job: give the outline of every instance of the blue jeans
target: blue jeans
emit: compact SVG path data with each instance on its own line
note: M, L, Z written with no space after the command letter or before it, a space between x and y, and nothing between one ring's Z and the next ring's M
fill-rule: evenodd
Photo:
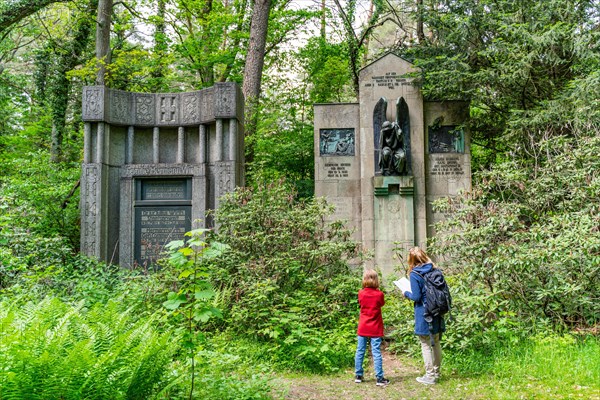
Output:
M376 378L383 378L384 374L382 366L382 359L380 347L381 346L382 338L380 337L370 337L357 336L358 340L357 348L355 356L355 375L363 376L364 372L363 367L363 362L367 346L367 342L370 338L371 346L371 350L373 357L374 368L375 372Z

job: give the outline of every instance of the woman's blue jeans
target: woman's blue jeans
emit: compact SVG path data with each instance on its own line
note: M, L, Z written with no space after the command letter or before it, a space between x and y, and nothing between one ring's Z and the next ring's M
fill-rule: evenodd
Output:
M382 337L370 337L357 336L358 340L357 348L355 356L355 374L359 376L364 376L363 362L366 351L367 346L367 342L370 338L372 357L373 355L373 361L376 378L383 378L384 374L382 366L382 359L380 345L381 347Z

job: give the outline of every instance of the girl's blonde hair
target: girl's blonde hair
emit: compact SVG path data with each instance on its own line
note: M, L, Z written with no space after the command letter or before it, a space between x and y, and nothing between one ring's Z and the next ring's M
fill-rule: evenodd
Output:
M379 280L378 275L376 271L372 269L366 269L363 274L363 279L362 284L363 288L379 288Z
M429 257L425 252L425 251L418 247L414 247L409 249L407 262L408 260L409 273L416 266L431 263L433 264L432 260Z

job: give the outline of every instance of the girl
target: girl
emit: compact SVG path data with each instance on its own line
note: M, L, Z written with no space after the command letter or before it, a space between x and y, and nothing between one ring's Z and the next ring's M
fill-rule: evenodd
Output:
M358 338L358 343L355 358L355 382L360 384L363 380L363 362L367 344L367 340L370 339L377 386L386 386L390 381L384 377L380 347L383 335L383 321L381 311L381 307L385 304L384 295L379 289L379 281L377 272L371 269L364 270L362 286L364 288L358 292L358 300L360 307L360 314L357 332Z
M433 263L424 251L418 247L409 249L408 262L411 288L411 292L404 292L404 296L414 302L415 333L420 339L425 368L425 376L415 378L417 381L424 384L433 384L437 383L440 377L440 371L442 356L440 342L440 333L445 331L445 327L443 318L438 316L433 318L431 332L428 324L425 320L424 315L426 298L425 283L423 275L431 271L434 267Z

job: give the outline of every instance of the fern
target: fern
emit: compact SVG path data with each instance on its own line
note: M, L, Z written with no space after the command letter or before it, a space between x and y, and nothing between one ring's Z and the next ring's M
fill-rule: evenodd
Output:
M48 298L37 304L29 303L20 307L3 301L0 305L0 399L148 399L168 386L170 377L168 373L178 341L168 335L157 331L154 319L138 320L129 311L121 312L118 304L111 302L86 310L82 303L72 306L55 299Z

